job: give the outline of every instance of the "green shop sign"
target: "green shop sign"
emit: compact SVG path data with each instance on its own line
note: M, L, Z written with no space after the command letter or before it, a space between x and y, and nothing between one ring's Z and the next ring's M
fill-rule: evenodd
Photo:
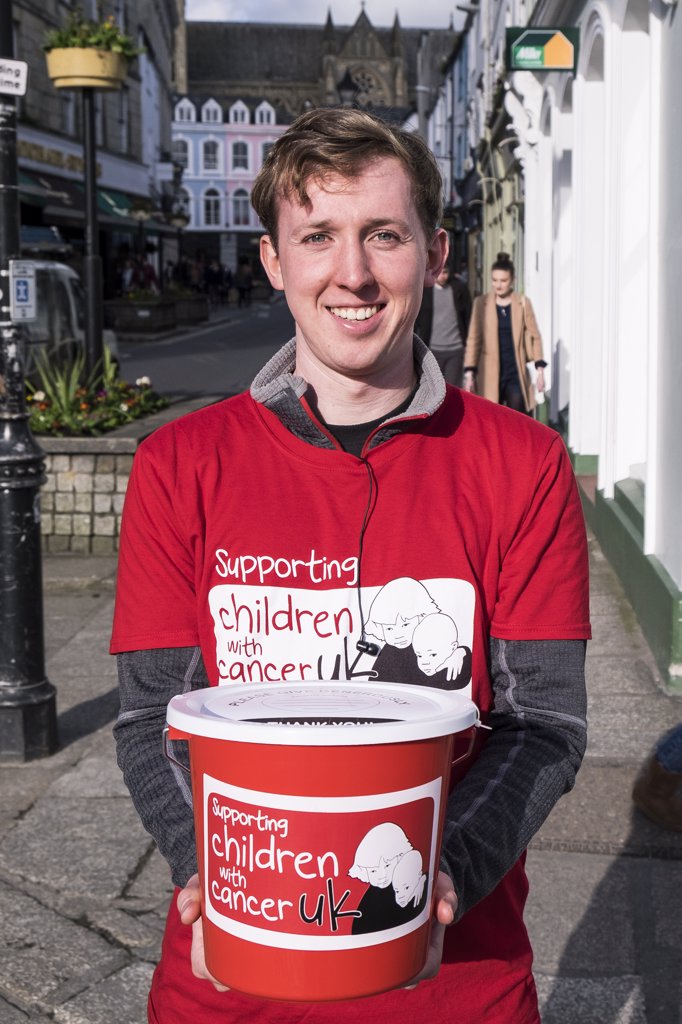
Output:
M569 71L575 73L577 66L579 35L579 30L575 28L511 28L506 30L507 68L511 70L551 71Z

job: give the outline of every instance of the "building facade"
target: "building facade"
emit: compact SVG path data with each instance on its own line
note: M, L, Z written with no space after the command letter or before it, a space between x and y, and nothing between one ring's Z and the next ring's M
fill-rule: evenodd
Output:
M550 365L550 420L563 431L583 488L588 518L625 587L664 674L672 688L682 689L682 412L676 393L682 374L676 292L682 261L679 239L680 193L674 169L682 152L682 132L677 105L681 85L682 28L674 5L660 0L543 0L531 8L516 0L473 3L452 70L455 93L458 61L468 62L466 81L467 143L478 194L472 198L481 213L476 244L481 270L477 291L487 288L487 269L500 248L513 253L520 271L520 284L533 299ZM523 27L577 29L579 40L575 71L510 71L505 64L505 29Z
M213 96L197 101L190 95L176 100L172 128L174 161L182 170L181 196L188 219L183 250L186 255L207 261L217 260L226 268L234 271L240 259L248 258L257 274L259 241L262 228L250 204L251 189L269 149L286 127L286 123L278 123L275 109L265 99L251 106L239 98L225 108Z
M81 6L87 16L97 18L113 13L118 23L145 51L132 62L122 88L114 92L95 92L99 224L105 295L115 293L117 267L124 253L136 251L142 239L156 261L164 239L175 240L160 214L174 182L171 158L171 130L175 34L182 18L182 0L112 0L99 8L95 0L87 0ZM30 71L27 94L17 101L17 139L22 231L29 253L42 254L43 239L55 228L70 248L76 266L83 247L85 222L84 209L82 115L80 90L55 89L48 76L42 46L46 32L63 24L73 4L60 0L47 0L40 6L28 0L13 0L14 48L16 58L27 61Z
M427 132L429 111L438 94L443 62L450 54L456 35L452 30L402 29L397 15L391 28L375 28L363 10L353 26L334 26L330 13L322 26L257 23L187 22L175 62L189 84L186 93L177 97L172 128L174 161L183 168L182 191L189 221L184 237L185 254L204 260L217 260L232 271L241 258L249 258L255 273L262 276L258 254L261 228L250 205L251 188L269 147L300 112L319 106L351 105L367 109L388 120Z
M348 102L371 109L394 121L403 122L419 105L417 54L424 35L428 34L435 66L450 53L455 35L453 29L431 30L401 27L397 13L391 28L374 27L363 9L352 26L335 26L330 12L324 25L275 24L250 22L188 22L186 26L186 51L177 56L177 67L186 67L187 92L195 96L212 97L226 109L239 99L251 106L265 99L276 110L278 121L285 123L309 108Z

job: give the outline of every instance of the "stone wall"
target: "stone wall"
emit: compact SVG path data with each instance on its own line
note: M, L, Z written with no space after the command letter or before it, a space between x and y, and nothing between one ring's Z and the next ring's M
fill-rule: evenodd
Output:
M122 509L133 458L132 454L95 453L63 453L47 454L46 462L47 480L41 490L41 529L45 549L51 553L70 551L80 553L111 554L117 551Z
M50 553L72 553L106 555L117 552L122 510L135 450L143 439L161 425L216 400L209 397L174 404L165 410L98 438L56 438L40 437L36 439L45 454L46 480L40 490L41 528L44 550Z

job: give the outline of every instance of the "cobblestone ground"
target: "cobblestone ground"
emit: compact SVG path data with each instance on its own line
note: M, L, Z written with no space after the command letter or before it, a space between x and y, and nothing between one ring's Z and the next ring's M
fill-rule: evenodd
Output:
M0 1021L4 1024L56 1021L62 1024L141 1024L146 1018L146 995L160 943L171 886L166 866L138 821L115 762L111 726L117 710L115 664L106 652L112 611L115 559L69 555L47 557L44 570L48 677L57 687L61 747L56 755L34 764L0 767ZM660 831L632 810L631 783L660 733L682 717L682 699L666 695L651 656L620 587L598 547L592 542L592 611L595 637L588 651L590 743L576 787L559 804L533 842L527 858L531 887L527 918L535 950L535 970L544 1024L680 1024L682 953L679 894L682 889L682 836Z

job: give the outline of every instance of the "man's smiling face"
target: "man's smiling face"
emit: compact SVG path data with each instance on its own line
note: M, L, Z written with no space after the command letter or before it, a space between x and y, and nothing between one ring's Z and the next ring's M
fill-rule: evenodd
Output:
M352 181L333 174L322 182L308 181L309 204L302 206L294 199L281 199L278 208L278 248L267 235L260 244L263 263L273 286L283 290L296 324L297 367L372 383L412 373L412 334L425 283L432 286L446 256L445 232L439 231L428 241L413 201L410 178L398 159L387 157L374 160Z

